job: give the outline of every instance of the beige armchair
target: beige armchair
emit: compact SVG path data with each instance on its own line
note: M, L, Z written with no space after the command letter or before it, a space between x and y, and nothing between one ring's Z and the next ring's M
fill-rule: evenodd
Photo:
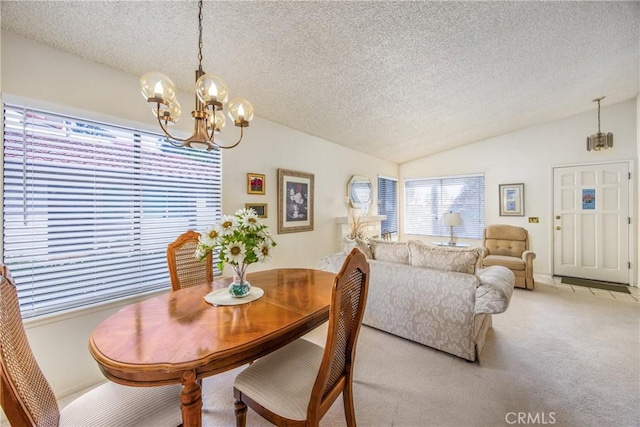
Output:
M534 289L533 268L533 261L536 257L535 253L529 250L529 239L527 230L525 228L501 224L487 226L484 231L483 243L484 251L482 262L482 268L497 265L504 266L510 269L515 274L516 280L515 286L521 288L530 289Z

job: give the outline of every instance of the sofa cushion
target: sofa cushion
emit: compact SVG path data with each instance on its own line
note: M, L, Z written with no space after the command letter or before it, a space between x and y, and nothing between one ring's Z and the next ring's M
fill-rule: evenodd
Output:
M480 257L482 249L478 248L434 247L436 246L430 246L418 241L410 241L408 245L409 247L411 266L431 268L446 271L452 271L473 274L475 273L477 263Z
M392 242L375 239L370 239L369 244L373 258L373 259L381 261L404 264L410 264L410 259L408 243L404 242Z

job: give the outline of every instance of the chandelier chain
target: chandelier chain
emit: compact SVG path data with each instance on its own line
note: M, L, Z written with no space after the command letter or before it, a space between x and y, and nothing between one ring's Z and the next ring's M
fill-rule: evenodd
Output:
M199 13L198 17L199 25L199 50L198 54L199 66L199 70L202 70L202 50L203 46L202 37L202 23L203 17L202 12L203 4L203 0L199 0Z
M598 99L598 134L602 133L601 132L600 114L600 99Z

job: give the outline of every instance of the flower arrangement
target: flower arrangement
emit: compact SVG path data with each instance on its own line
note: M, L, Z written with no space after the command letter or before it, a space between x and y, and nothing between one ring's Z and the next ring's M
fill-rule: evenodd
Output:
M254 209L239 209L232 215L224 215L221 220L213 224L211 228L205 233L201 234L194 256L201 261L216 248L220 246L218 269L222 270L225 262L231 265L239 279L240 283L244 282L247 266L256 262L265 262L271 258L271 248L276 245L268 231L268 226L262 223Z

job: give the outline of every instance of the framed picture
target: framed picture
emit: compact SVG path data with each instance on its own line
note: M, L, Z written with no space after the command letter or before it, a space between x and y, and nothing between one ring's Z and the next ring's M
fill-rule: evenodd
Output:
M283 169L278 169L278 234L308 231L312 231L314 223L314 175L302 172Z
M265 203L246 203L245 206L246 209L253 209L257 214L259 218L267 218L267 204Z
M524 186L523 182L518 184L503 184L499 185L500 216L524 216Z
M265 175L263 174L247 173L247 194L260 194L265 195Z

